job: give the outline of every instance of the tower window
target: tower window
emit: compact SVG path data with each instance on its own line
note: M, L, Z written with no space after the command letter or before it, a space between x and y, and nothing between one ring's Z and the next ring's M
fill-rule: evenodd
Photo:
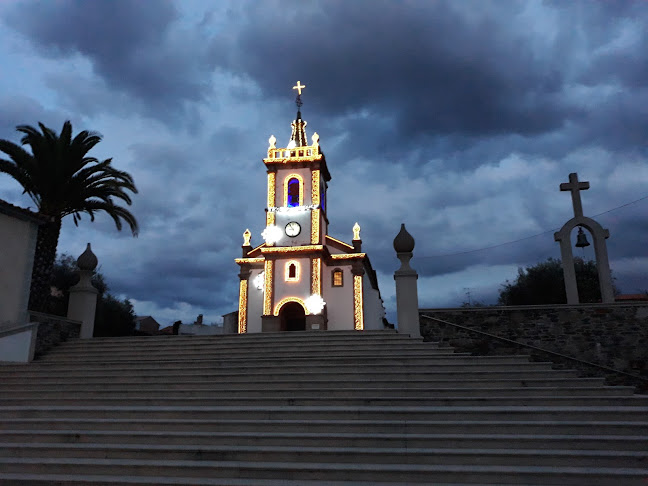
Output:
M293 260L286 263L285 272L285 281L292 281L294 282L299 281L300 272L299 269L299 262Z
M296 178L292 178L288 181L287 188L287 207L295 207L299 206L300 200L300 181Z
M332 275L332 286L335 287L342 287L343 285L343 272L341 269L337 268L333 270Z

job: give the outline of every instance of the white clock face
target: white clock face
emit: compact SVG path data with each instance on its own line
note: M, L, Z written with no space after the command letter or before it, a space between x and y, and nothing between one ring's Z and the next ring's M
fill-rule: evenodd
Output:
M285 232L287 236L291 237L295 237L296 236L300 233L301 229L300 225L296 222L290 222L286 225L285 230Z

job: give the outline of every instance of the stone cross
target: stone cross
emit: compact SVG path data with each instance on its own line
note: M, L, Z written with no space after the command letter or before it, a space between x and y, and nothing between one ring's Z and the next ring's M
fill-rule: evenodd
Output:
M590 186L588 182L579 182L577 173L569 173L569 183L560 183L560 191L571 191L571 194L574 212L574 217L582 217L583 213L582 204L580 194L580 190L588 190Z

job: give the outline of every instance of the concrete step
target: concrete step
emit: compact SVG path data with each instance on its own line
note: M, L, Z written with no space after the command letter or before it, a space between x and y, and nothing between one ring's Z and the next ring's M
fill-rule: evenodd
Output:
M584 405L590 398L586 397L581 405L541 405L529 403L523 406L507 405L495 405L485 400L479 405L458 405L420 406L349 405L327 406L288 406L281 404L270 406L237 405L223 406L162 406L142 405L138 406L110 405L82 406L30 405L0 406L0 416L3 422L5 418L44 418L107 419L181 419L190 414L193 420L218 418L255 420L272 419L277 420L298 419L303 421L312 420L384 420L395 419L403 421L412 420L509 420L513 421L524 420L552 421L575 420L611 421L622 417L624 421L644 422L648 416L648 406Z
M277 352L251 352L244 351L236 352L204 354L199 357L193 357L194 361L203 359L212 360L280 359L309 358L343 358L360 360L364 358L375 358L382 357L389 359L427 358L437 356L452 356L457 354L452 352L422 349L409 351L400 347L388 347L388 349L373 348L350 350L338 350L334 349L326 350L277 350ZM44 355L38 363L57 363L59 356L63 362L110 362L139 360L160 362L167 359L181 360L192 355L182 351L171 351L156 353L137 352L131 353L90 353L67 355Z
M630 387L614 386L605 387L601 386L539 387L477 388L456 388L402 387L399 383L376 388L375 383L369 382L352 388L346 384L336 387L331 383L329 387L303 389L298 386L268 387L261 391L257 386L234 390L223 387L219 390L200 388L196 389L140 388L134 389L88 390L81 387L75 388L67 387L57 390L47 390L39 389L28 391L17 389L4 391L10 394L0 398L0 404L6 404L5 400L19 400L23 403L47 401L52 404L71 402L82 404L83 400L105 400L109 403L117 399L124 400L150 398L174 400L191 399L204 399L205 402L213 400L251 397L257 399L268 398L323 397L330 398L355 399L367 397L433 399L449 397L521 397L548 398L556 396L563 397L617 397L632 396L634 388ZM644 402L648 405L648 396Z
M105 357L89 360L66 359L49 362L39 362L27 367L20 365L6 366L0 369L0 374L8 374L16 372L43 370L57 370L64 371L76 369L94 369L109 365L116 367L130 366L136 364L142 369L185 369L209 367L241 367L254 368L258 366L278 368L289 366L329 369L335 371L339 369L378 366L382 368L422 366L430 367L438 365L478 364L499 365L535 364L547 364L547 362L531 362L525 357L476 357L453 354L444 356L438 355L433 356L413 354L409 357L403 356L394 357L377 355L359 358L346 356L310 357L295 356L291 357L274 357L259 358L252 356L246 358L242 356L238 358L205 356L198 358L191 357L181 358L170 357L163 359L156 359L146 356L139 359L132 358L124 359L116 357L112 359Z
M361 345L353 340L337 341L277 341L271 345L261 346L256 343L243 342L237 343L208 342L199 344L185 343L174 345L115 345L109 346L96 344L69 346L57 346L47 355L73 354L143 352L155 354L181 351L197 353L233 353L246 351L253 352L265 352L270 353L286 351L311 351L324 350L353 351L364 348L373 349L387 349L391 348L406 349L423 349L440 352L453 352L452 348L440 348L432 344L412 339L402 339L398 340L363 340Z
M0 443L0 458L67 458L187 461L235 461L333 463L340 463L442 465L466 465L481 464L509 466L521 463L532 466L611 467L648 468L648 451L560 450L526 449L522 450L473 448L460 449L442 448L388 447L320 447L296 446L184 445L110 444L84 443L78 444L35 443Z
M183 373L167 373L163 375L140 375L130 376L127 370L116 374L111 369L104 372L69 373L65 376L72 381L87 381L87 383L99 384L109 382L113 384L132 383L148 383L162 385L168 383L185 384L192 383L223 383L234 382L242 384L253 382L258 382L261 378L268 383L289 382L311 380L315 382L323 381L344 384L348 379L365 381L386 379L390 380L399 377L404 380L413 382L442 380L446 382L453 380L460 381L467 378L489 380L495 379L528 380L535 378L542 378L548 375L560 378L575 378L578 374L574 371L553 371L549 373L545 370L531 371L476 371L414 372L403 373L393 372L357 372L345 373L341 372L334 376L329 373L321 373L304 371L294 372L244 374L246 373L208 373L199 371ZM2 382L7 385L16 386L26 383L51 384L60 383L61 377L57 376L37 375L22 375L2 377Z
M209 375L229 375L258 376L275 375L283 370L285 374L292 374L296 373L325 376L350 377L355 375L390 374L394 376L399 373L405 380L414 375L455 372L465 372L476 375L486 372L502 373L506 372L519 374L526 373L539 373L545 377L548 373L558 377L570 374L561 370L553 372L550 363L523 363L500 364L478 363L439 364L432 367L424 367L413 365L397 369L376 369L372 366L340 367L335 371L328 368L297 366L269 366L255 369L251 369L243 363L237 366L221 366L222 363L216 362L182 368L175 368L171 370L165 370L164 375L170 377L174 376ZM76 371L71 371L65 376L89 376L98 374L104 376L123 375L125 371L132 375L149 375L150 370L141 368L110 366L110 363L104 363L103 366L96 366L91 369L85 366L79 366ZM30 367L20 371L12 371L1 375L2 381L13 378L28 377L52 377L52 373L47 373L48 369L44 367L35 369ZM575 372L570 372L573 377Z
M625 485L644 484L648 469L630 468L527 466L453 465L386 464L339 463L333 464L323 463L216 461L181 461L114 459L17 458L0 459L0 469L4 473L23 473L27 470L32 474L80 474L109 475L118 470L124 475L160 476L167 477L195 477L226 478L233 477L255 479L298 479L308 480L325 478L340 481L394 481L399 483L436 484L440 482L451 482L503 484L525 484L532 482L548 485L602 485L621 484Z
M38 417L2 417L2 430L21 430L29 432L35 430L59 431L63 433L80 429L85 431L101 433L128 431L134 434L138 432L159 433L187 433L191 434L206 433L214 434L223 433L239 434L274 433L297 434L303 433L320 434L340 433L345 434L360 434L364 433L393 434L409 437L418 434L447 434L451 435L490 434L514 434L536 436L547 434L558 436L586 436L593 433L603 436L626 436L643 437L648 436L648 417L635 417L631 420L605 420L605 418L583 420L576 416L569 418L540 419L531 415L514 419L507 416L478 418L469 419L465 413L452 418L438 420L430 419L408 419L389 416L381 419L309 418L304 420L291 418L278 419L268 418L253 419L249 417L233 418L186 418L187 414L178 413L176 418L158 418L147 416L136 418L59 417L53 413ZM34 415L32 411L25 415Z
M89 342L93 345L135 343L151 344L156 343L169 343L190 342L194 343L205 342L248 342L271 343L276 341L285 342L292 341L327 342L339 340L355 340L359 342L380 338L387 340L407 340L422 341L422 338L412 338L407 335L399 334L394 331L370 330L362 331L325 331L273 332L242 334L203 335L183 335L133 336L111 337L96 337L89 341L74 339L67 341L63 345L85 344Z
M78 429L56 430L15 430L0 430L0 443L81 444L105 444L166 445L190 445L197 447L206 445L233 446L267 446L406 448L462 449L479 447L485 449L516 449L631 451L647 452L648 435L590 435L524 434L520 433L498 434L459 433L451 434L416 433L318 432L285 431L281 432L241 431L231 432L198 430L182 431L90 430Z
M525 405L534 406L563 406L573 407L604 406L644 406L648 411L648 397L628 396L564 395L521 396L514 393L492 396L462 396L452 395L442 396L431 394L424 396L404 396L386 397L381 395L339 396L341 397L291 393L286 396L259 394L255 396L237 396L218 394L210 398L202 395L177 397L171 396L152 397L147 395L108 397L75 396L51 397L0 397L0 407L27 405L87 406L92 407L101 405L112 406L202 406L227 407L238 406L253 406L266 407L288 406L293 407L356 406L411 407L434 406L460 407L471 406L511 406L520 405L522 399Z
M403 381L396 376L375 378L369 382L364 379L348 379L343 382L329 378L307 380L289 377L284 380L276 380L272 382L252 376L246 381L201 380L203 379L168 381L163 384L152 382L144 382L135 377L124 383L61 378L52 382L44 383L40 380L24 381L18 384L0 383L0 393L9 394L24 391L59 391L64 389L70 394L85 391L103 391L110 392L155 390L160 389L169 390L200 390L211 391L244 390L254 387L258 391L269 391L285 388L304 390L319 389L317 390L372 388L426 389L430 390L453 387L457 389L530 388L604 387L604 378L550 378L467 380L445 379L413 380Z
M165 485L180 486L400 486L406 486L405 483L397 482L334 481L324 480L289 480L285 479L275 480L228 478L199 478L148 476L120 476L61 474L49 474L45 475L10 473L6 474L0 473L0 483L4 486L55 486L95 486L99 485L106 486L161 486ZM436 486L465 486L469 483L447 483L436 483ZM482 484L471 483L471 486L489 486ZM528 484L525 486L541 486Z

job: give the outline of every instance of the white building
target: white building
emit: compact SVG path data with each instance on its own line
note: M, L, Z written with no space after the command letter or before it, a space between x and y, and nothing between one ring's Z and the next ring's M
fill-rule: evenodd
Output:
M352 244L347 243L328 235L327 200L326 196L328 183L331 179L317 133L312 135L312 144L308 145L305 131L306 123L301 117L301 100L298 94L297 101L298 109L287 148L276 148L276 137L270 136L267 158L263 159L267 172L267 197L265 242L253 249L249 229L244 232L243 255L235 261L240 267L240 284L238 326L238 333L299 330L359 330L384 328L384 310L375 272L366 253L362 253L359 224L354 225ZM302 84L295 87L301 93Z

